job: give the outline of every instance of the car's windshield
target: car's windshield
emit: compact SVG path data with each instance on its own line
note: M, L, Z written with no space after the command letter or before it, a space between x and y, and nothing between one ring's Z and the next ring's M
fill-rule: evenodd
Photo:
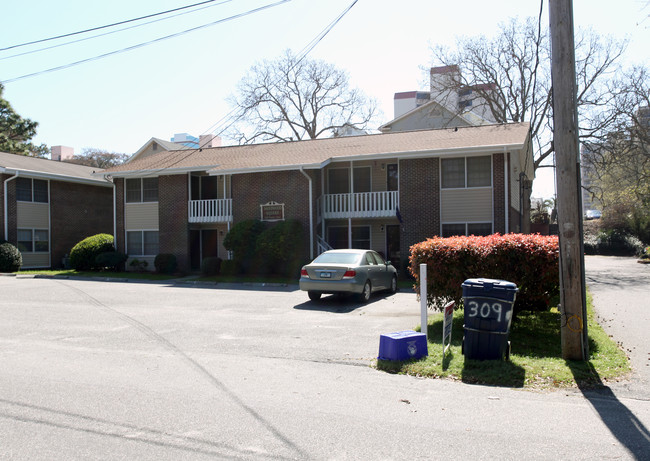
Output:
M324 253L318 257L312 262L319 264L329 263L340 264L352 264L357 262L359 258L359 254L355 253Z

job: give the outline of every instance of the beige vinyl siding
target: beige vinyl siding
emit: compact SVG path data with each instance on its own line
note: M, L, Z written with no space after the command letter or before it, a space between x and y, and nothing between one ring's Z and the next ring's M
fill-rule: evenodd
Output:
M49 229L49 203L17 202L17 228L28 228Z
M23 268L39 268L50 267L50 257L49 253L26 253L22 254Z
M493 206L492 199L493 193L492 188L472 188L468 189L459 189L441 190L441 223L466 222L493 222Z
M382 233L381 229L381 225L377 223L372 223L370 232L371 244L371 249L381 254L385 254L385 229Z
M159 206L158 202L146 202L142 203L127 203L125 207L125 226L126 230L139 230L144 229L151 230L155 230L159 229ZM187 219L186 215L184 218Z

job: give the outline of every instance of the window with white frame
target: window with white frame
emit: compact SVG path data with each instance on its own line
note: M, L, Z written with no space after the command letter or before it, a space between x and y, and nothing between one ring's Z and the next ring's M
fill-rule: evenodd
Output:
M134 231L126 231L127 254L130 256L156 256L159 252L159 231L155 230L138 230Z
M46 229L17 229L17 248L23 253L45 253L49 252L49 231Z
M127 178L125 182L126 186L126 203L150 202L154 202L158 201L158 177L153 178Z
M443 189L448 188L459 188L490 187L492 184L492 163L491 156L482 156L441 159L441 186Z
M328 194L335 194L350 193L350 183L349 168L332 168L328 170ZM354 189L354 193L371 192L371 167L354 167L354 177L353 175Z
M492 222L483 222L481 223L448 223L442 224L442 236L443 238L455 236L464 236L468 235L481 236L492 235Z
M370 226L352 226L352 239L351 246L349 246L349 241L348 226L332 226L328 228L328 242L333 248L338 249L354 248L359 249L370 249L371 242L370 237Z
M48 180L43 180L28 178L22 178L18 177L16 181L16 200L19 201L44 203L48 203L49 199L48 186Z

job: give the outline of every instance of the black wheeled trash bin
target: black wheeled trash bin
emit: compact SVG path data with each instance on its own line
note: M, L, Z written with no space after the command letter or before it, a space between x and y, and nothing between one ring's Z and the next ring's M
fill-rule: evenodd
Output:
M503 280L478 278L465 280L462 285L464 309L464 333L462 351L466 358L480 360L509 359L510 351L510 344L508 339L513 310L513 306L518 289L514 283Z

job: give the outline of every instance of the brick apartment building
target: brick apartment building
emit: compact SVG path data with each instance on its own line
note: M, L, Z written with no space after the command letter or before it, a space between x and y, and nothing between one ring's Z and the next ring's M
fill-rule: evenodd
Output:
M528 123L516 123L332 138L293 142L167 151L152 153L99 173L114 182L116 199L115 224L118 250L151 264L157 253L173 253L183 271L199 270L202 259L209 256L228 257L222 241L233 223L254 218L269 221L296 219L302 223L305 234L304 258L309 259L328 247L349 247L372 248L402 267L408 258L410 246L433 235L483 234L517 232L528 222L527 200L522 191L523 177L531 181L534 175Z
M94 168L57 161L11 154L0 152L0 238L9 241L20 249L23 260L23 268L57 268L62 266L64 257L77 242L91 235L102 233L113 234L113 185L100 177L92 176Z

